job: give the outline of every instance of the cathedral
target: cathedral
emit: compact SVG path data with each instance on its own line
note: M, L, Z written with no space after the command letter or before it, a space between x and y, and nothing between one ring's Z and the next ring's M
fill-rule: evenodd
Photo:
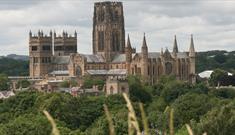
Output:
M46 76L78 78L87 75L93 76L110 77L116 76L121 77L125 77L128 75L140 75L147 83L152 84L157 82L161 75L173 75L179 80L187 81L191 83L195 83L195 52L193 38L192 34L188 52L180 52L178 48L176 36L174 37L173 48L171 52L167 49L156 52L150 52L148 46L145 34L143 36L141 51L138 52L132 47L130 37L125 35L125 30L123 6L121 2L97 2L94 6L92 41L93 54L84 54L77 51L77 35L76 30L72 36L65 32L58 36L55 32L50 31L49 35L43 34L42 30L37 31L39 32L34 36L30 30L29 37L30 74L31 77L44 77ZM127 37L127 41L125 43L125 37ZM82 45L78 46L82 48Z

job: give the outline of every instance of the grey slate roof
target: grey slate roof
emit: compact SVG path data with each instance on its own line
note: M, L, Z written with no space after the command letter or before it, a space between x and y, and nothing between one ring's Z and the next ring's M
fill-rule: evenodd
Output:
M70 56L56 56L58 57L54 57L53 62L53 63L58 64L69 64Z
M180 58L187 58L188 56L186 52L179 52L178 54L177 52L177 57Z
M126 75L127 71L126 69L111 69L109 70L87 70L87 73L91 75Z
M106 61L104 59L103 56L99 55L85 54L81 54L81 56L85 57L87 60L87 62L96 63L102 63Z
M148 55L149 58L159 58L160 56L160 52L149 52ZM177 52L177 57L180 58L187 58L188 57L187 52L179 52L178 54ZM133 55L132 53L132 58L136 55L142 55L139 53L134 53ZM172 56L172 53L171 54Z
M112 62L113 63L119 63L127 61L126 60L126 55L124 54L117 54L114 58Z
M126 75L127 74L127 70L125 69L111 69L106 73L109 75Z
M91 75L106 75L107 74L107 70L87 70L87 73Z
M158 52L149 52L148 55L149 58L156 58L160 57L160 53Z
M49 74L54 75L68 75L69 73L69 71L67 70L56 70L58 71L53 71Z

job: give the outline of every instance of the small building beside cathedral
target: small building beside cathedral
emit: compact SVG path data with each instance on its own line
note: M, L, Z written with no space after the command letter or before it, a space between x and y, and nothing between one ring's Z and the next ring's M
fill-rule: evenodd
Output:
M195 83L195 53L193 37L191 34L189 48L188 52L179 52L176 36L174 37L173 48L171 52L167 49L156 52L150 52L148 46L147 40L145 35L143 35L143 40L141 50L141 52L138 52L132 47L129 35L127 36L127 40L125 43L125 30L123 6L121 2L97 2L94 6L92 42L93 54L84 54L80 52L77 52L77 32L70 36L67 32L63 32L61 36L56 33L51 31L49 35L45 35L40 29L37 35L33 35L30 31L29 36L29 45L30 67L30 77L41 77L48 76L66 78L79 78L86 75L108 78L113 77L125 77L129 75L141 75L147 83L152 84L156 83L162 75L173 75L179 80L187 81L191 83ZM127 88L122 87L123 91ZM110 93L113 90L109 88ZM82 45L78 46L82 48Z

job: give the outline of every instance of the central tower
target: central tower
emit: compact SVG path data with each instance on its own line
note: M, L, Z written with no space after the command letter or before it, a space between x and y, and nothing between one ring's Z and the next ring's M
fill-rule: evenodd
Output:
M124 23L123 6L121 2L96 2L94 6L93 27L93 54L100 54L105 58L106 62L110 62L115 55L117 54L121 54L125 52L125 32Z

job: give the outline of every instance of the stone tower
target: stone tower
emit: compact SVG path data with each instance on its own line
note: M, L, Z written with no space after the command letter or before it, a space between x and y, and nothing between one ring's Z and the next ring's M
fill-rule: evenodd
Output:
M74 36L68 35L68 33L63 31L62 36L57 36L55 32L54 33L54 55L57 56L67 56L71 54L72 53L77 53L77 33L75 30Z
M144 79L148 79L149 74L148 63L148 49L146 41L145 34L144 34L142 47L141 50L141 61L142 67L141 71L142 69L141 73L144 78Z
M43 31L38 30L38 35L34 36L32 34L30 30L29 37L29 48L30 66L30 76L33 77L41 77L47 74L51 69L52 53L52 32L50 32L50 35L45 35L44 36Z
M196 54L194 46L193 35L191 35L190 45L189 52L189 58L190 64L189 69L190 67L189 72L189 74L191 83L193 83L193 85L196 81L196 80L195 71L196 73L195 68L195 60Z
M128 74L130 74L130 66L132 59L132 50L133 50L131 46L129 35L128 36L128 37L125 49L126 62L126 66Z
M105 57L106 62L110 62L112 59L114 55L124 53L125 51L125 34L124 23L123 6L121 2L97 2L94 7L93 26L93 54L100 54Z

